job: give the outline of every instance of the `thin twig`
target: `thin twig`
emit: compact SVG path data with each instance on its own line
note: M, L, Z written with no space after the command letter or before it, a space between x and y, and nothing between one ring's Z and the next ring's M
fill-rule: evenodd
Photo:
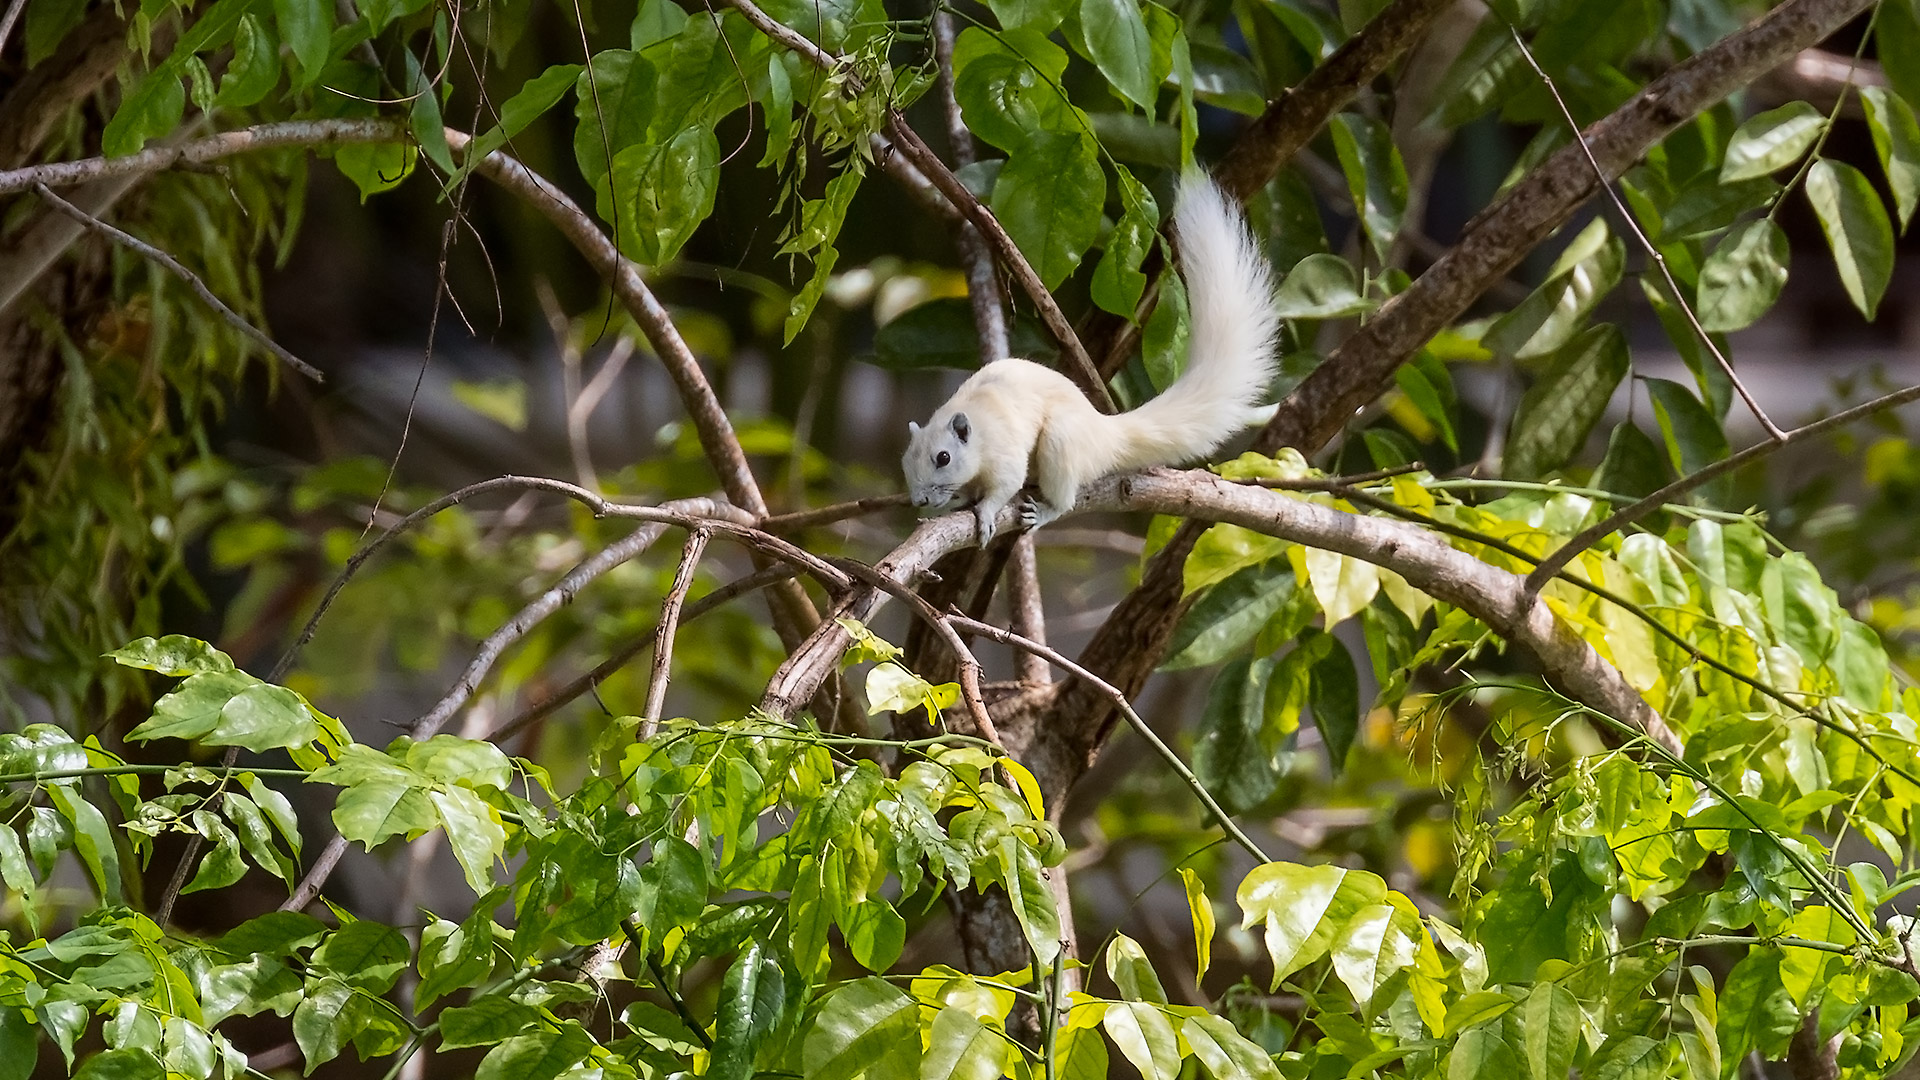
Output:
M1619 510L1577 534L1545 558L1525 579L1527 595L1533 595L1576 557L1604 537L1644 517L1666 504L1716 479L1788 446L1825 433L1871 415L1920 399L1920 385L1914 385L1789 431L1777 439L1762 442L1692 473Z
M1618 217L1637 240L1649 259L1658 269L1674 302L1756 419L1774 440L1784 439L1784 434L1772 421L1736 373L1732 364L1701 323L1674 276L1664 255L1649 238L1615 189L1608 175L1594 156L1585 136L1562 96L1555 82L1538 62L1518 30L1510 26L1509 31L1522 56L1542 82L1555 102L1575 141L1591 168L1600 188L1612 203Z
M324 382L324 375L316 368L301 360L230 308L194 273L167 253L86 212L55 193L44 184L35 184L34 192L50 206L89 229L137 253L162 267L180 279L224 320L294 370L318 382Z
M662 718L669 680L674 640L686 595L692 585L699 560L712 534L706 529L697 527L688 535L672 585L662 604L662 613L655 633L653 665L646 703L639 731L640 740L650 739Z
M907 604L915 614L941 637L952 651L957 664L961 694L979 736L1003 751L1006 749L991 718L980 687L980 664L955 631L950 619L937 611L914 591L868 565L852 560L835 560L835 564L853 578L889 594Z
M1176 752L1161 739L1133 708L1121 691L1047 645L986 622L972 619L956 611L947 614L946 619L955 626L1038 656L1098 690L1109 698L1134 730L1169 766L1236 843L1262 863L1273 861L1253 840L1244 833Z
M599 685L654 643L654 633L650 631L620 647L593 669L570 682L483 737L484 741L498 743L518 733ZM775 564L735 580L688 604L681 616L682 626L744 594L796 575L797 568L782 564Z
M1255 486L1276 490L1319 492L1333 492L1360 485L1424 470L1425 465L1416 461L1400 465L1368 472L1333 477L1251 478L1240 482Z
M760 522L760 527L770 533L781 533L819 525L829 524L881 510L910 505L910 496L904 492L871 497L769 517Z
M4 54L5 49L10 37L12 29L26 6L26 0L12 0L3 16L0 16L0 54Z

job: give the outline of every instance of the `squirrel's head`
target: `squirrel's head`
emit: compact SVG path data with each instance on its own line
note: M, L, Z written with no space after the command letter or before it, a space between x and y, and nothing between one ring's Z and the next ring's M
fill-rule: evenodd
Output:
M938 414L924 427L909 421L909 443L903 458L903 469L913 504L919 510L933 512L953 509L960 500L962 488L973 479L978 466L978 455L969 441L973 431L966 413L956 412L942 422Z

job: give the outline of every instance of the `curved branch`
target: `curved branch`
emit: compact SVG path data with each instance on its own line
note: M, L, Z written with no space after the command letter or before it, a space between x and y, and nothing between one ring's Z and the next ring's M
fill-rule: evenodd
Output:
M1644 732L1674 752L1682 752L1679 737L1613 667L1526 589L1523 577L1488 564L1441 541L1431 533L1400 522L1348 513L1199 471L1151 470L1143 473L1109 478L1083 489L1076 511L1117 510L1177 515L1197 521L1223 522L1356 558L1395 571L1417 589L1474 615L1500 636L1533 652L1555 685L1574 700ZM838 624L827 621L776 673L761 704L775 715L790 715L835 667L852 640ZM927 522L875 569L907 587L939 556L972 543L974 533L967 514L952 514ZM842 605L842 612L867 621L885 599L879 589L857 589ZM1013 527L1011 509L1003 524Z
M1611 181L1666 134L1803 49L1813 45L1871 6L1872 0L1788 0L1752 24L1676 65L1608 116L1588 127L1577 142L1562 148L1472 221L1459 243L1445 253L1405 291L1389 301L1290 395L1254 444L1264 454L1289 445L1311 454L1333 437L1356 411L1386 389L1398 367L1557 229L1598 189L1603 179L1592 170L1595 163Z

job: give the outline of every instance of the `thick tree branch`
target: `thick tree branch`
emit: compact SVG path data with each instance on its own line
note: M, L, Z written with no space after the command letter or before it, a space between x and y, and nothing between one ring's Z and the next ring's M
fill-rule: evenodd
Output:
M1616 178L1664 135L1803 49L1814 45L1870 6L1872 0L1789 0L1754 23L1676 65L1607 117L1586 128L1582 145L1565 146L1470 223L1460 242L1442 256L1404 292L1389 301L1289 396L1254 445L1264 453L1290 445L1309 453L1326 444L1351 416L1388 386L1396 369L1558 228L1597 190L1604 179Z
M1553 615L1544 602L1527 594L1523 577L1490 565L1420 529L1397 521L1352 514L1198 471L1154 470L1105 480L1083 489L1077 511L1118 510L1178 515L1195 521L1224 522L1353 557L1397 572L1414 587L1474 615L1502 637L1534 653L1553 685L1576 701L1638 729L1678 753L1679 738L1610 664ZM835 667L852 640L837 623L825 622L775 675L761 704L774 715L790 715ZM875 569L908 587L936 558L973 542L967 514L952 514L926 522ZM858 587L841 606L841 612L862 620L870 619L885 598L879 589ZM1011 509L1004 524L1014 525Z

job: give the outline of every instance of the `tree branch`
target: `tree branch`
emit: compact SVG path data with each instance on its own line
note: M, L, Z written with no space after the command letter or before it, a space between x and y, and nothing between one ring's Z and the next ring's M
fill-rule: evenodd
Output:
M711 534L706 528L695 528L685 542L679 565L669 591L662 604L662 611L654 638L654 660L640 730L641 740L651 738L662 716L670 675L673 644L685 598L692 585L699 560L707 545Z
M1615 178L1670 131L1796 53L1821 40L1871 5L1871 0L1788 0L1755 22L1676 65L1611 114L1585 129L1582 145L1563 147L1470 223L1461 240L1334 351L1286 400L1254 443L1265 454L1290 445L1310 454L1331 439L1355 412L1386 388L1399 366L1558 228L1606 181Z
M319 382L325 381L319 370L299 359L264 332L247 321L216 296L202 279L169 254L81 209L55 193L44 184L34 186L36 194L54 209L92 231L156 263L185 282L196 295L230 325L297 372Z

